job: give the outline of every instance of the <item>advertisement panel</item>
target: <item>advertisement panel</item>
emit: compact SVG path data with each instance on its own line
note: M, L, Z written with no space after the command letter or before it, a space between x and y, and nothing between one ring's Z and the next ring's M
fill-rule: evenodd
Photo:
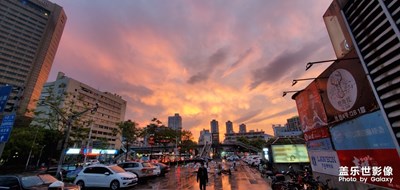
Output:
M302 126L302 131L305 132L327 125L327 118L319 91L319 87L317 86L317 82L314 81L305 89L295 96L294 96L299 114L300 122Z
M324 138L330 137L329 131L328 127L323 127L315 129L314 129L304 133L304 137L305 141L314 140Z
M334 123L348 120L376 110L379 108L362 66L358 59L352 59L350 60L346 60L336 61L323 72L318 78L327 78L327 80L320 81L319 86L328 121L330 123Z
M333 127L330 129L333 143L336 150L346 150L369 149L392 149L396 147L393 140L383 118L380 111L375 111L375 112L367 114L357 118L350 121L345 122Z
M330 138L324 138L322 139L314 140L306 142L306 144L308 151L313 150L333 150L332 144Z
M276 163L302 163L309 162L309 159L307 150L305 144L291 144L289 145L271 145L273 159L275 164Z
M400 189L400 178L397 176L400 176L400 161L398 153L396 149L364 149L362 150L338 150L337 152L341 166L339 170L339 181L346 182L356 182L367 183L396 189Z
M339 176L339 170L340 164L339 159L336 152L334 151L309 151L310 161L311 166L313 171L326 174L337 176Z

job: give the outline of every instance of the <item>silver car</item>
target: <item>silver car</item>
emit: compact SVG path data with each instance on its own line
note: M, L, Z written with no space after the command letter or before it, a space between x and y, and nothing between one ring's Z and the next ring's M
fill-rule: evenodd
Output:
M131 172L135 174L140 178L155 176L156 175L154 171L155 169L156 171L156 167L149 163L145 162L124 162L117 165L130 172Z

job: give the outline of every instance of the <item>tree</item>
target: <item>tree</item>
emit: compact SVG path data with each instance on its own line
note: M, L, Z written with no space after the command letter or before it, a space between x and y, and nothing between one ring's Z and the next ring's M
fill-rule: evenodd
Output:
M70 93L61 93L55 92L54 88L49 87L46 92L47 96L41 97L41 99L37 100L39 106L35 110L31 110L34 114L34 118L30 125L37 127L43 127L52 130L60 131L59 132L64 135L67 129L67 124L66 119L82 111L82 107L84 110L94 105L89 104L82 95ZM90 130L89 126L93 123L93 119L89 116L74 117L70 132L70 136L68 140L69 144L67 145L71 146L76 143L80 143L83 144L83 141L87 139ZM63 140L65 138L59 138ZM62 87L62 83L60 86Z
M126 120L128 121L124 121L117 123L118 127L118 129L114 132L121 134L123 140L121 141L125 142L125 147L127 150L127 152L129 152L130 146L137 141L137 139L142 132L141 131L139 127L138 129L138 123L135 122L130 120ZM125 157L126 161L128 157L128 154L126 154L126 159Z

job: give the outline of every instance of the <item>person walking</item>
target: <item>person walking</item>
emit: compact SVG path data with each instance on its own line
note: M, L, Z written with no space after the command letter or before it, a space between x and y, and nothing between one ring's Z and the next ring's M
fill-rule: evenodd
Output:
M205 169L205 164L201 164L201 165L197 172L197 181L198 183L200 179L200 181L199 186L200 184L200 190L206 190L206 185L208 182L208 172L206 167Z

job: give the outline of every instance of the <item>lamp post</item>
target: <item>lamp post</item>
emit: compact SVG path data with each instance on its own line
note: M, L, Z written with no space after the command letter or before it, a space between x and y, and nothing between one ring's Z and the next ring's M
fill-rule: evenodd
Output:
M84 158L84 167L86 164L87 160L87 156L89 152L89 147L91 139L92 131L93 124L91 122L90 129L88 139L86 147L86 150Z
M31 147L27 160L25 168L25 170L27 170L31 156L32 152L32 150L36 141L37 136L38 132L38 128L37 127L33 142L32 143Z
M42 154L43 149L47 146L45 145L43 145L40 152L36 166L39 167L39 165Z
M289 93L294 93L303 91L304 90L300 90L296 91L284 91L282 95L282 97L286 96L288 92Z
M293 87L296 83L297 84L298 81L315 80L318 79L324 79L325 78L325 79L329 77L316 77L318 78L307 78L297 79L293 79L292 84Z
M310 68L315 64L325 63L330 62L336 61L349 60L359 59L358 57L355 57L351 58L347 58L339 59L325 60L321 61L309 62L306 64L306 71Z
M73 121L89 111L91 111L92 114L96 112L99 106L99 105L97 102L93 108L88 108L81 112L76 113L71 115L66 118L57 106L42 101L41 104L44 105L50 106L52 108L59 114L66 123L67 127L67 129L64 140L62 148L62 151L58 163L56 176L59 177L60 177L60 172L63 164L64 158L65 160L66 151L68 144L70 134Z

